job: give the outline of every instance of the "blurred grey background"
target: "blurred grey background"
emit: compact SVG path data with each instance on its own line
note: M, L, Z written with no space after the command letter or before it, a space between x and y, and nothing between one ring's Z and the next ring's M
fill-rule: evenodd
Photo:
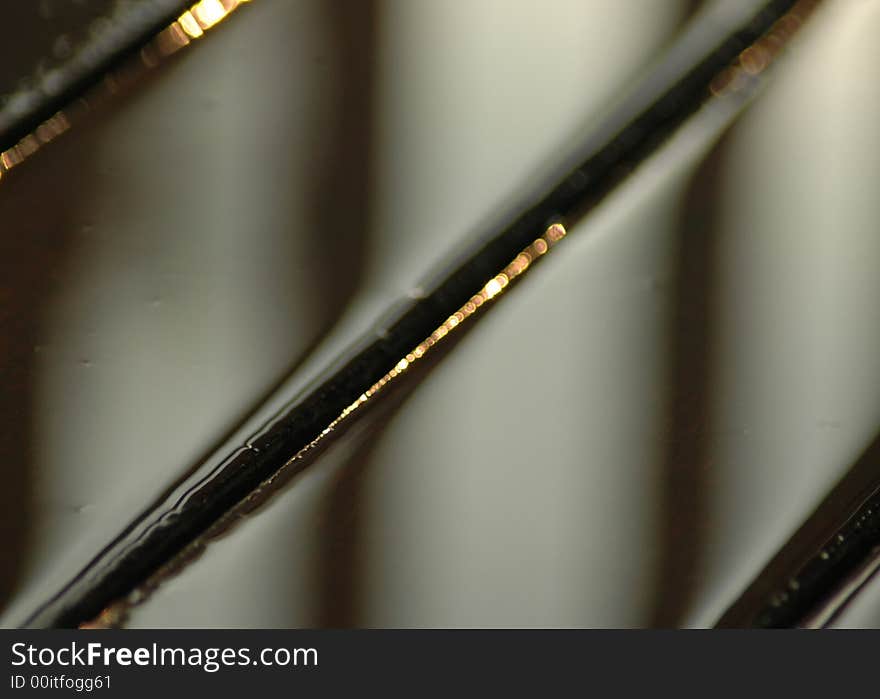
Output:
M756 104L711 151L664 164L664 173L635 177L570 234L570 239L474 329L403 403L342 440L266 510L242 525L135 611L131 626L704 626L713 623L880 429L879 235L880 119L880 2L831 0L818 11ZM260 0L0 182L0 256L3 282L0 350L3 561L2 625L14 625L54 592L177 477L201 461L293 368L319 367L419 285L434 264L505 207L591 128L662 53L697 7L682 0L483 0L439 3L426 0ZM861 598L840 623L880 626L880 596Z

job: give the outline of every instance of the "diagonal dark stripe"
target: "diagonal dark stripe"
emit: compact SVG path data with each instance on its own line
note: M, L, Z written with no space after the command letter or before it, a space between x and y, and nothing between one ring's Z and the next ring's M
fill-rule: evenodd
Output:
M125 597L194 542L281 469L294 454L316 439L347 407L398 363L416 344L428 336L554 221L576 222L650 156L711 97L710 84L744 51L772 29L773 25L796 5L795 0L772 0L743 26L738 27L683 71L678 72L665 89L649 84L649 101L634 118L619 120L605 142L584 149L578 156L580 164L560 166L558 180L483 242L425 296L408 306L378 339L372 338L320 384L271 422L259 435L249 441L212 477L198 484L183 505L137 540L136 545L120 550L120 536L68 586L27 620L27 626L75 626L97 616L108 604ZM752 77L742 74L746 83L753 84Z

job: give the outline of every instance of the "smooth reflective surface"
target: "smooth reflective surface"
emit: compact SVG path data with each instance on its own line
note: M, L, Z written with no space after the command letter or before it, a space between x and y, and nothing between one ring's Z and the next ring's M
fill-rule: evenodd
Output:
M872 64L876 10L832 2L822 31L810 31L769 92L706 162L686 158L666 175L625 187L555 254L492 312L390 416L333 448L321 465L137 609L132 625L585 625L710 624L868 441L879 423L880 395L871 389L879 330L870 311L875 245L865 231L879 213L867 187L878 163L874 123L880 99L854 67ZM684 7L633 3L554 3L553 9L482 2L467 9L406 2L381 4L375 38L319 4L271 3L238 19L136 94L1 183L4 228L29 234L2 237L13 285L8 395L10 472L13 537L28 544L11 567L17 588L2 621L13 624L82 565L143 506L212 449L258 399L341 318L306 370L369 326L463 236L500 206L640 71L677 29ZM371 63L349 46L353 35L375 49Z

